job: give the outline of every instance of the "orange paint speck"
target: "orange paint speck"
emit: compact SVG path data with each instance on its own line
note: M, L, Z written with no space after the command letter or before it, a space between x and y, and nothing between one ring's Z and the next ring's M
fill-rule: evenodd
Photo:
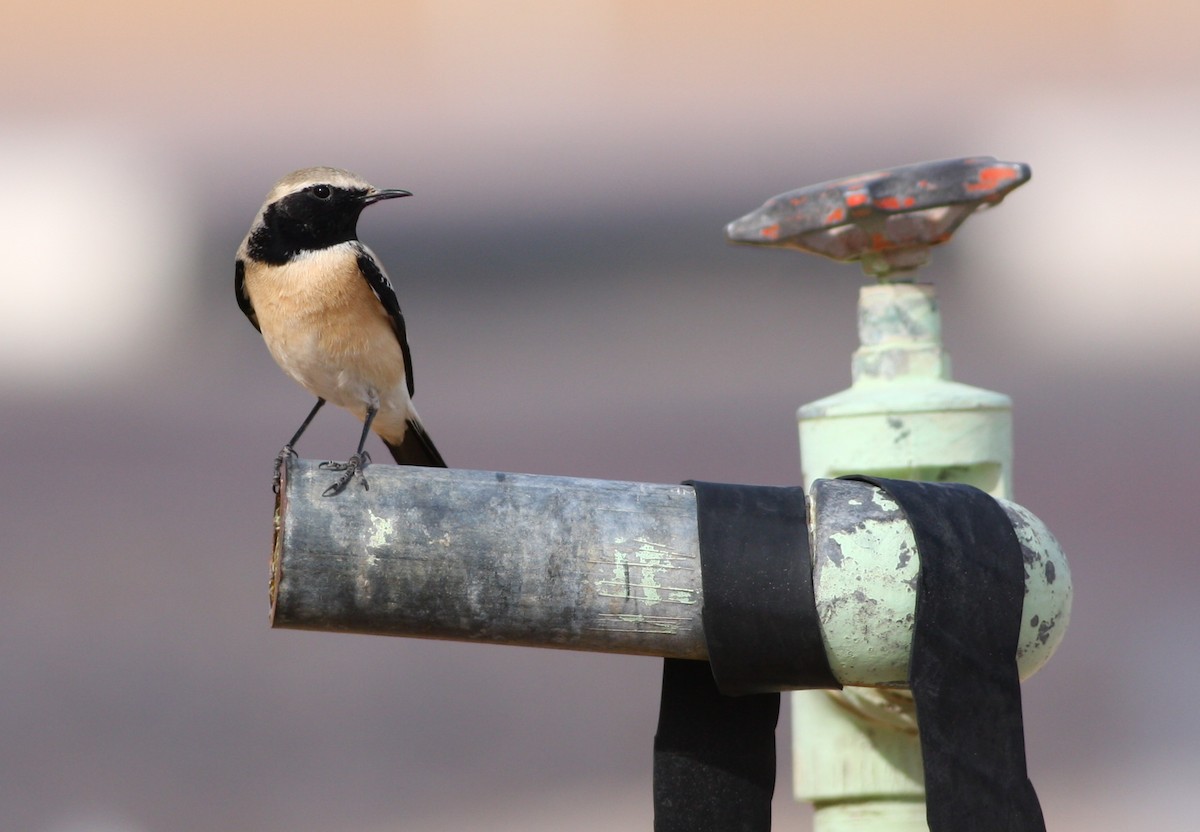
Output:
M846 203L848 207L854 208L864 205L868 200L867 194L860 192L855 193L851 193L846 196Z
M761 238L773 241L778 239L780 228L779 224L773 224L773 225L762 228L759 233Z
M826 215L823 221L825 225L829 225L843 221L845 218L845 211L841 208L835 208Z
M902 199L894 196L889 196L881 199L876 202L877 206L885 210L898 210L911 207L915 204L915 198L911 196L907 196Z
M794 207L798 207L803 204L807 201L806 197L800 196L802 197L794 197L789 200L790 204Z
M979 181L965 184L966 191L972 193L995 190L1007 181L1017 178L1017 172L1007 167L994 166L980 169Z

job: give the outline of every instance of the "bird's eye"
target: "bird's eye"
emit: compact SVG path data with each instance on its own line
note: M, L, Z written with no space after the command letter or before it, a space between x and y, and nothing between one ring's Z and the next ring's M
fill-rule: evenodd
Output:
M324 200L329 199L331 195L331 188L327 185L318 185L311 188L311 193L319 199Z

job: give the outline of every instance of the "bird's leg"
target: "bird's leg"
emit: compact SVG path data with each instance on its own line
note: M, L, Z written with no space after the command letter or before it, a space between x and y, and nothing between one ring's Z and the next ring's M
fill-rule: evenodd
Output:
M294 446L325 402L325 398L318 398L316 403L294 435L281 450L275 459L273 487L274 492L278 493L280 488L282 467L287 458L296 455Z
M364 449L371 425L378 411L378 407L372 403L367 409L362 432L356 453L345 463L328 462L322 463L320 467L331 470L339 470L344 472L340 478L323 492L324 497L334 496L340 493L356 475L361 478L365 490L369 490L369 485L363 472L370 462L370 456Z

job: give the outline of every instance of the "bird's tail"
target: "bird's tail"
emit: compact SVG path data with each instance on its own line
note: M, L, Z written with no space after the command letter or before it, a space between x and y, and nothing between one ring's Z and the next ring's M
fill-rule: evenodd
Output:
M391 452L396 464L432 467L448 467L421 423L413 419L408 419L402 441L397 444L384 439L385 444Z

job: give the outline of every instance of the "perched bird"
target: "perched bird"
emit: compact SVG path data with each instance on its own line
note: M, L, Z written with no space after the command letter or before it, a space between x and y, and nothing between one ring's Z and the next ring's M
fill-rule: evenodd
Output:
M316 167L294 171L274 185L236 253L235 289L238 305L262 336L274 360L292 378L318 398L316 404L276 459L276 489L281 465L326 400L348 410L364 422L357 449L346 463L326 463L325 467L344 472L325 492L326 497L340 493L356 476L368 487L363 471L371 460L363 445L372 429L383 439L398 464L445 467L443 459L423 427L412 402L413 371L405 324L394 290L376 255L357 238L356 224L363 209L379 201L412 195L406 190L379 190L354 174L334 168Z

